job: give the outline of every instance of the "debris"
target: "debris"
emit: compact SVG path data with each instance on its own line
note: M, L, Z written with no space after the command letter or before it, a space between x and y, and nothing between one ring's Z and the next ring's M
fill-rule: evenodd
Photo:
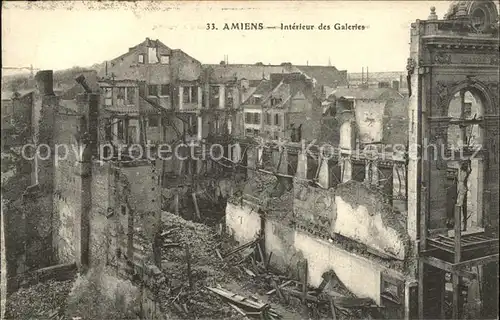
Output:
M215 249L217 255L220 259L221 261L225 261L224 260L219 250L217 249Z
M222 297L234 302L235 303L251 309L261 311L269 307L269 305L258 301L255 301L255 299L250 299L223 289L207 287L209 290L221 296Z
M293 280L288 280L282 284L277 287L280 289L281 289L287 286L288 285L293 283ZM265 294L268 295L269 295L277 291L277 289L273 289L269 291Z
M228 257L229 256L238 252L242 251L242 250L252 246L253 245L258 241L256 240L255 240L248 243L242 245L236 248L225 254L224 258Z
M247 315L244 311L235 305L231 303L229 303L230 306L234 308L237 312L246 317Z
M250 270L244 267L243 266L244 271L249 275L253 277L256 277L255 273L254 273Z

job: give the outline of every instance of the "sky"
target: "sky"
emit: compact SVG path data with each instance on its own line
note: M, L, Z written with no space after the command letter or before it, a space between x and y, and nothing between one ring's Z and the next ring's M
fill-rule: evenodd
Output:
M299 65L331 65L349 72L361 72L362 67L368 67L370 71L403 71L409 54L410 24L417 19L427 20L431 6L435 7L439 18L446 14L450 1L292 1L219 2L203 1L175 2L171 1L153 2L145 1L117 3L105 2L41 2L29 3L4 1L2 5L2 66L23 67L32 65L36 68L58 70L79 66L83 67L115 58L146 38L158 39L172 49L181 49L203 63L220 63L226 54L229 63L254 63L277 64L288 62ZM308 24L316 26L314 30L302 31L271 29L242 31L238 30L222 30L225 23L262 22L265 27L286 24ZM337 31L332 28L335 23L368 26L365 30ZM320 24L332 26L330 30L317 30ZM206 30L208 23L214 23L218 30Z

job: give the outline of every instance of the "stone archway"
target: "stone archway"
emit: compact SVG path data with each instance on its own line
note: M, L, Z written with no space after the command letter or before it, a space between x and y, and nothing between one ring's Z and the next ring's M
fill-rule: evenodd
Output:
M460 284L465 266L482 265L481 280L483 287L483 317L498 315L497 299L498 291L498 247L490 252L487 246L482 247L478 242L498 241L499 199L500 173L498 159L500 112L498 91L499 87L499 38L498 9L494 1L479 1L466 0L452 2L448 13L440 21L433 7L427 20L417 20L411 27L410 57L407 68L411 95L409 106L409 119L408 204L408 232L415 240L419 240L418 249L419 264L418 273L419 284L418 319L441 319L444 315L444 270L451 270L453 274L453 318L461 318ZM457 180L477 190L461 190L461 194L475 198L465 204L457 197L453 218L455 228L451 232L447 227L447 187L450 183L449 175L457 171ZM465 209L467 215L472 211L477 226L483 226L484 230L471 236L460 227L464 206L475 207ZM481 153L475 154L470 149L471 141L481 145ZM463 182L466 176L465 171L471 171L474 181ZM456 147L449 148L449 142ZM476 112L472 109L476 103ZM474 249L465 249L473 245Z

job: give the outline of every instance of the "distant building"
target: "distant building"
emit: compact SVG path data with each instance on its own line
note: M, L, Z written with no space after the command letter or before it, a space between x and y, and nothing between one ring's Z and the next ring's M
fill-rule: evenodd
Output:
M368 72L352 73L348 73L348 81L351 88L363 87L374 88L392 88L404 94L408 94L408 89L406 77L406 73L402 71L397 71L395 72Z

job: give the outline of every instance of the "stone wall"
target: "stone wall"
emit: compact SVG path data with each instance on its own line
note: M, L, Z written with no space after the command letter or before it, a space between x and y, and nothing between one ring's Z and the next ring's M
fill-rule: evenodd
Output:
M396 257L400 260L404 260L409 246L406 230L406 221L405 216L396 211L388 204L383 193L363 183L352 180L339 185L335 188L323 189L302 184L294 183L294 219L296 223L307 229L311 229L325 236L338 234L372 248L378 251Z
M226 209L226 226L228 234L232 235L236 241L243 244L256 239L261 231L261 217L257 211L248 206L239 205L228 203Z

